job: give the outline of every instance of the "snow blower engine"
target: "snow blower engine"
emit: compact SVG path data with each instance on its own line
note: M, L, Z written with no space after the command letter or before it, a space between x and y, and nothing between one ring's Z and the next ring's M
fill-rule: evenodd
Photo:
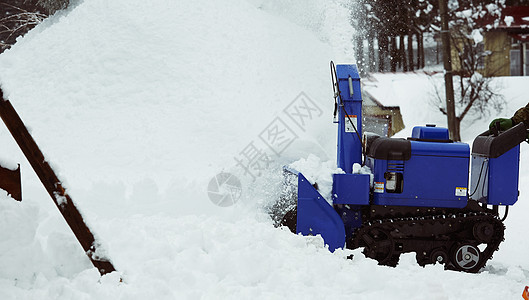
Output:
M469 144L450 141L448 129L427 125L413 128L412 136L406 139L381 137L373 134L362 134L362 100L359 75L355 65L334 65L331 61L331 69L338 122L338 134L337 165L345 173L333 174L332 199L325 199L317 189L317 183L309 182L303 174L288 167L284 168L286 182L298 182L283 198L291 202L292 209L288 210L280 223L295 233L306 235L321 235L331 251L345 246L350 249L363 248L364 256L377 260L380 265L396 266L402 253L416 252L416 262L420 265L442 263L446 269L477 273L492 256L504 238L504 222L509 206L517 202L518 194L520 143L526 139L527 133L523 123L503 132L488 130L474 140L471 154ZM367 166L371 171L359 173L357 164ZM469 186L469 165L471 173Z

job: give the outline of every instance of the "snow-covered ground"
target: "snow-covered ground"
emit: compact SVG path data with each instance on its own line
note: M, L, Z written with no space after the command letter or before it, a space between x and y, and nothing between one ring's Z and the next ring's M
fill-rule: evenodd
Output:
M62 180L119 272L99 277L5 127L0 132L0 161L21 162L24 200L19 204L3 195L0 199L0 299L284 299L354 298L359 299L519 299L524 286L529 284L529 243L525 230L529 199L529 175L522 173L529 168L529 145L522 145L520 197L506 222L506 240L481 274L445 272L441 266L417 267L413 255L403 255L397 268L381 267L358 251L327 252L320 237L302 237L274 227L263 208L277 197L281 186L281 166L302 157L330 169L335 155L335 130L332 120L332 92L328 67L329 61L353 62L347 11L340 1L263 0L195 1L84 0L42 23L0 57L0 84ZM401 108L408 131L414 124L443 123L442 115L426 103L428 79L391 74L385 75ZM241 180L242 198L234 205L223 208L212 203L207 193L211 178L222 172L234 173ZM501 115L509 116L528 100L521 95L529 81L524 78L504 79L504 91L509 103ZM252 176L236 163L260 152L270 156ZM299 103L309 104L313 113L302 125L288 112ZM468 141L485 127L489 120L479 120L464 126L463 138ZM281 141L269 139L274 130L287 133ZM354 260L345 259L352 252Z

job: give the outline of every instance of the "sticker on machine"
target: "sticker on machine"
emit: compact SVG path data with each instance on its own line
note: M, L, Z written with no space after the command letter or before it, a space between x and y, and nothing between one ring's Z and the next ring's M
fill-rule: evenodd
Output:
M358 127L358 122L357 115L346 115L345 118L345 132L352 132L352 133L356 132L356 131L352 124L351 125L351 121L357 129Z
M375 182L374 185L374 192L377 193L384 193L384 182Z
M456 196L460 197L459 196L463 197L467 195L467 188L465 187L456 187L455 192L455 196Z

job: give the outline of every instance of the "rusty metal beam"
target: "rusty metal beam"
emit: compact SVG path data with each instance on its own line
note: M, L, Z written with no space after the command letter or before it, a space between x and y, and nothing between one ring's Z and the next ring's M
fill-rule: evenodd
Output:
M21 149L44 186L78 240L87 255L93 264L99 271L103 275L116 270L111 262L103 258L97 256L99 244L95 242L94 236L84 221L82 216L65 190L61 182L46 160L43 154L30 134L9 100L4 99L2 91L0 87L0 116L6 125L11 134Z

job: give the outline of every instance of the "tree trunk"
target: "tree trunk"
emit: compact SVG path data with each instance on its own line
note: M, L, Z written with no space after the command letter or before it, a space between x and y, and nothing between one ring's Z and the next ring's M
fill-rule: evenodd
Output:
M407 72L408 70L408 66L406 56L405 46L404 39L404 35L400 35L399 40L399 60L400 60L403 71L403 72Z
M416 33L417 45L417 68L420 69L422 68L421 62L423 53L422 53L421 49L422 43L421 33L419 32Z
M407 49L408 51L407 56L408 68L409 72L414 70L413 55L413 35L412 31L413 21L411 17L411 10L407 8L405 9L406 13L406 25L404 29L405 31L406 29L407 39Z
M416 64L418 69L422 68L421 67L421 55L420 46L421 48L420 41L420 36L419 32L416 33L417 47L417 60Z
M395 37L396 41L395 55L397 64L397 69L402 69L401 51L400 47L399 49L400 43L400 37Z
M450 36L448 21L448 9L446 0L439 0L442 30L441 31L443 53L445 88L447 120L450 137L455 141L460 141L459 131L456 128L456 123L454 94L452 74Z
M374 35L370 33L367 37L368 45L368 60L367 65L368 63L368 68L367 68L369 72L374 72L376 68L376 63L374 45Z
M391 46L390 53L390 64L391 72L396 72L398 60L397 55L397 47L396 38L395 36L391 36L390 38L391 42L390 48Z
M459 118L455 118L454 135L452 138L453 141L461 141L460 130L461 120Z
M355 45L356 45L355 49L356 55L355 53L356 58L356 62L359 70L361 74L363 74L365 70L364 60L363 47L363 38L359 33L355 38Z
M386 54L387 56L388 50L388 43L387 36L384 34L379 34L377 38L378 44L379 45L378 50L378 72L382 72L386 71L385 66Z
M414 58L413 51L413 36L411 31L410 30L407 36L408 50L408 54L409 70L412 71L414 70L414 66L413 59Z

